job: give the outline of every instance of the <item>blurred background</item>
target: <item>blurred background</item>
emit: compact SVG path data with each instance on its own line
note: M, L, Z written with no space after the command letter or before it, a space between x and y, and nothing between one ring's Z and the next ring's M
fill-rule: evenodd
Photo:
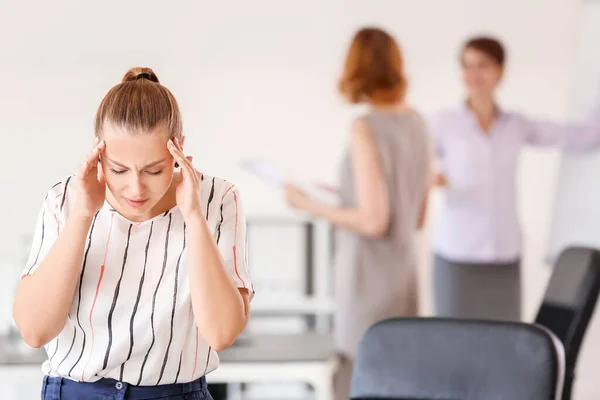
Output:
M186 150L199 170L234 181L243 193L249 228L249 264L257 294L252 304L256 316L247 330L255 332L302 332L307 329L304 319L296 315L313 308L326 326L331 308L331 247L329 226L288 209L280 190L239 167L243 159L264 159L299 182L325 181L335 183L351 120L361 109L346 106L335 89L351 34L365 24L382 26L396 37L404 54L409 81L408 103L426 116L463 101L464 93L459 74L458 53L463 42L469 35L490 34L500 38L507 48L507 71L498 99L505 108L564 121L575 116L590 96L573 90L588 63L578 55L598 48L581 49L590 36L589 3L572 0L369 0L337 0L317 1L255 0L251 2L166 1L120 1L84 2L69 0L0 2L0 136L0 178L4 194L0 197L4 228L0 232L0 332L7 336L12 329L11 302L30 244L37 212L46 189L60 177L74 172L93 140L93 116L102 97L131 66L150 66L178 99L183 113ZM561 160L559 151L528 148L522 153L518 175L519 209L524 235L523 266L523 319L533 320L552 270L547 261ZM583 343L575 399L599 399L600 395L597 373L600 365L600 322L595 318ZM268 382L246 386L232 385L229 398L311 398L311 393L303 384ZM431 259L429 229L423 230L419 238L421 315L432 315ZM12 393L18 385L36 385L41 376L39 364L0 367L0 393ZM427 227L437 215L442 194L434 190L430 204Z

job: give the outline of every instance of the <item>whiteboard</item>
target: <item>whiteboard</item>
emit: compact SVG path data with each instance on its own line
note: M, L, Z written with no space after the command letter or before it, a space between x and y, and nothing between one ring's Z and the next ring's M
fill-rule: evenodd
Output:
M549 259L553 261L564 248L573 245L583 245L600 249L600 150L583 154L564 154L560 168L549 243ZM581 10L579 30L575 48L568 108L569 117L573 119L583 118L589 112L600 85L600 1L585 1Z

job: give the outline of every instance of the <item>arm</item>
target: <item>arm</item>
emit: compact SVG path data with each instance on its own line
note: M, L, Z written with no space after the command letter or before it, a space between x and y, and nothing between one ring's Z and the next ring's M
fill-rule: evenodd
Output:
M523 118L526 142L533 145L550 147L550 146L562 148L566 150L579 151L594 149L600 146L600 92L586 120L578 124L562 124L546 121L536 121Z
M189 241L188 256L192 305L197 326L201 335L214 350L221 350L230 346L247 325L250 313L251 282L247 271L245 250L246 242L246 229L245 220L238 193L235 188L225 196L221 210L222 222L218 228L217 236L218 244L209 228L205 218L200 215L187 224L187 236Z
M422 230L425 225L431 187L437 185L445 185L445 176L441 173L433 172L438 170L435 164L437 155L438 159L442 154L441 144L433 140L430 131L424 122L422 124L423 135L427 138L426 143L426 152L425 156L427 159L427 180L421 204L419 216L417 222L417 229Z
M428 202L430 189L429 186L426 189L421 205L419 216L417 224L417 228L418 230L422 230L424 228L427 214Z
M74 215L69 218L59 234L58 216L54 204L54 194L51 190L41 211L28 265L17 290L13 306L13 316L24 340L31 346L37 348L46 344L59 334L63 328L70 310L82 262L86 237L92 222L91 218Z
M357 206L353 208L344 208L320 203L313 201L307 201L303 208L313 215L325 219L332 224L358 233L370 237L383 237L388 231L390 210L389 206L388 191L380 163L378 150L364 121L359 119L354 122L351 139L350 148L357 202Z
M430 120L427 131L430 139L430 152L429 150L430 157L431 171L430 182L431 186L443 187L447 186L447 179L445 174L442 170L441 165L442 160L444 157L444 147L441 132L445 123L443 116L438 116Z

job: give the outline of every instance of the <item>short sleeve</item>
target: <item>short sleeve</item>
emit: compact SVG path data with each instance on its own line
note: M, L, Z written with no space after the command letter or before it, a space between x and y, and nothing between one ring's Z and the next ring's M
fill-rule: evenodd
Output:
M22 272L21 277L33 274L53 246L63 225L61 209L62 201L64 185L60 183L48 191L39 211L29 255L26 265Z
M254 294L254 289L251 280L248 268L247 255L247 243L246 220L240 194L238 189L232 186L228 190L224 195L220 209L220 222L217 228L217 244L225 263L226 268L235 285L239 288L245 288L249 290L251 300Z

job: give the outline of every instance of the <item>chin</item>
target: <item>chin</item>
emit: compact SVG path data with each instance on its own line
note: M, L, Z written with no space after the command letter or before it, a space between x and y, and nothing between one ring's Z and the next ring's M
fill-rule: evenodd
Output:
M470 88L469 90L471 97L487 97L493 95L493 90L488 89L490 88L483 86L475 86Z

